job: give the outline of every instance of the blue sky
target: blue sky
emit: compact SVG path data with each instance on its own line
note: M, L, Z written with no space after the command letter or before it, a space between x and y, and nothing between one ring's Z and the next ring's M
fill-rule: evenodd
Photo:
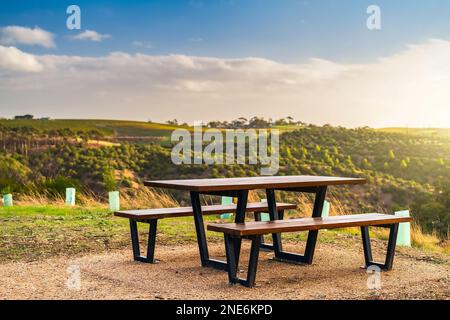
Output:
M220 57L224 58L250 56L264 57L278 61L296 63L312 56L343 62L367 61L397 52L408 44L431 38L450 39L450 1L444 0L349 1L327 0L316 1L298 0L241 0L115 1L67 1L1 0L0 5L0 25L38 26L55 34L58 46L50 52L57 54L102 55L112 51L141 52L158 55L169 54L179 54ZM111 35L110 39L97 43L76 42L68 40L67 36L76 34L77 30L67 30L65 23L67 16L65 10L70 3L79 5L82 12L82 29L88 29ZM367 18L366 9L371 4L378 4L382 10L382 31L369 31L364 24ZM131 45L133 41L151 43L151 49ZM33 46L29 51L35 53L48 53L48 50Z
M174 118L187 122L231 119L256 115L271 118L290 116L306 122L350 126L385 126L450 127L450 0L315 0L260 0L110 1L70 1L1 0L0 5L0 118L27 113L55 118L102 118L163 121ZM81 30L67 30L67 6L75 4L81 8ZM381 8L381 30L369 30L366 25L368 6L374 4Z

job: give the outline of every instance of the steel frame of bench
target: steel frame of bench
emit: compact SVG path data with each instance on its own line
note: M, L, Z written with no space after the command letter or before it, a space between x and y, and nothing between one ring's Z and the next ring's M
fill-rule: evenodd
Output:
M247 275L246 279L240 278L237 276L237 272L239 263L236 257L236 249L234 243L240 237L235 237L224 233L224 239L227 259L228 265L228 277L231 284L239 283L247 287L251 287L255 284L257 268L258 261L261 241L261 236L259 235L249 237L251 241L250 257L249 259Z
M364 268L368 268L373 265L377 266L381 269L387 271L392 269L397 239L399 223L395 224L389 225L380 225L376 227L382 227L389 228L390 230L386 257L384 263L377 262L373 261L370 239L369 232L369 227L365 226L361 226L361 233L363 245L365 263Z
M318 234L318 230L308 231L308 235L305 250L303 255L295 253L287 252L282 250L281 234L272 234L273 243L275 256L274 259L279 261L297 264L312 264L317 240ZM322 186L318 187L308 187L276 189L281 191L311 193L315 194L314 207L313 205L312 217L321 217L327 189L327 186ZM271 220L278 220L279 218L276 206L275 193L275 189L268 189L267 188L266 194L269 212Z
M143 219L127 218L129 219L133 256L133 260L145 263L156 263L159 261L154 258L157 230L157 224L158 218L152 219ZM223 270L227 270L227 265L225 261L210 259L208 251L203 223L203 216L201 213L201 205L200 208L200 223L194 214L198 242L200 250L200 254L203 266L208 266ZM137 222L149 224L149 229L147 247L147 252L146 256L141 255ZM244 214L237 214L238 206L236 210L236 218L242 223L245 219L245 215L247 208L247 199L245 199L244 208L242 209L242 204L239 210L244 210ZM265 250L273 250L273 246L269 244L265 244ZM260 212L255 212L255 220L260 221ZM236 246L239 247L239 251L237 251L237 255L239 255L240 249L240 240L236 242ZM282 218L284 215L284 209L279 210L279 214ZM199 230L203 230L203 236L199 234ZM238 204L239 202L239 194L235 194L238 198Z
M241 241L242 237L235 237L224 234L227 259L227 264L225 264L225 268L228 272L230 283L238 283L251 288L255 283L257 266L260 248L273 250L275 255L274 259L282 262L298 264L312 264L314 254L318 235L318 230L308 231L308 236L304 255L283 251L282 246L281 233L276 233L272 234L272 245L264 244L263 235L252 236L248 237L251 241L251 248L247 274L247 279L237 278L237 272L241 248ZM283 214L277 209L276 204L275 190L292 192L311 193L315 194L314 206L312 213L312 217L321 217L326 194L327 186L326 186L312 187L280 188L274 189L266 189L266 195L270 220L276 220L283 219ZM244 219L236 214L236 223L244 222ZM248 190L245 196L241 201L247 200Z
M221 270L228 270L227 262L210 258L208 250L204 224L200 200L200 194L219 196L225 196L237 198L237 204L235 222L240 223L244 222L248 196L249 191L244 189L234 191L230 190L216 191L190 191L191 202L193 209L197 237L202 267L210 267ZM281 234L272 234L272 245L263 243L262 248L268 250L273 250L275 254L274 259L284 262L312 264L316 244L318 235L318 230L308 232L308 237L304 255L282 251ZM275 190L293 192L312 193L316 194L313 208L312 217L319 217L321 216L326 194L327 186L326 186L266 189L266 195L270 220L278 220L284 215L277 210L275 195ZM240 253L242 238L233 238L235 259L238 265ZM263 241L260 235L259 244Z
M235 241L242 238L242 236L236 236L224 233L224 237L228 266L228 276L230 284L234 284L238 283L247 287L253 287L255 284L260 247L261 235L257 235L247 236L252 240L249 259L246 279L237 277L237 272L239 264L239 258L237 255L240 250L236 251ZM369 234L369 226L361 226L361 232L363 243L365 263L364 269L372 266L376 266L385 271L391 270L393 265L399 223L384 225L376 225L372 227L379 227L390 228L390 232L387 249L386 258L384 263L376 262L373 261ZM297 262L297 258L301 263L306 257L297 254L289 253L289 259L278 259L282 262Z
M156 242L157 224L158 219L144 220L129 219L130 227L131 240L132 244L133 256L134 260L137 261L147 263L155 263L159 261L154 258L155 246ZM147 247L147 256L142 256L141 254L137 224L137 222L145 223L149 223L149 231Z

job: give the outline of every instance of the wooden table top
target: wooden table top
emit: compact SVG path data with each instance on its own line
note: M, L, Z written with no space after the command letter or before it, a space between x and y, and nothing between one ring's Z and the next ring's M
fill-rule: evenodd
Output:
M333 185L345 185L362 184L367 181L362 178L334 177L322 176L316 176L298 175L296 176L266 176L252 177L230 178L196 179L168 180L159 180L145 181L144 185L151 187L157 187L162 188L201 192L214 191L245 190L260 189L294 188L297 187L313 187Z

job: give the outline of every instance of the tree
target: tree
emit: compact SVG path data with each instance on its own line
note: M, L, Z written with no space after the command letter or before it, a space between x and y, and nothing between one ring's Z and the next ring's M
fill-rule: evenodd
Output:
M396 159L395 158L395 154L393 150L391 149L389 152L389 158L392 160Z
M170 120L166 121L167 124L172 125L178 125L178 120L176 119L172 119L174 120Z
M25 119L33 119L34 117L34 116L30 114L26 114L24 115L17 115L13 118L16 120Z
M435 193L432 196L428 195L417 197L411 207L414 217L425 232L429 233L433 232L437 232L442 239L447 239L449 235L450 215L449 209L450 205L450 181L439 183L436 187Z

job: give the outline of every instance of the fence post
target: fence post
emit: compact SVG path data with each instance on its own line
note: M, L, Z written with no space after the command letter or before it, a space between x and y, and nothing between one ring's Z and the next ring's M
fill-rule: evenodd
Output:
M75 196L76 192L75 188L66 188L66 205L73 206L75 205Z
M270 217L269 213L260 213L261 219L261 221L270 221ZM267 199L264 198L260 200L262 201L260 202L267 203Z
M108 193L109 201L109 207L111 211L119 211L120 209L120 200L119 191L111 191Z
M326 200L325 199L323 206L323 208L321 216L324 217L328 217L329 215L330 207L330 203Z
M229 205L233 204L233 198L231 197L221 197L221 204L224 205ZM228 218L232 217L233 214L231 213L224 213L226 214L221 214L220 217L222 219L228 219Z
M4 194L3 197L3 206L5 207L9 207L13 206L13 201L12 194Z
M411 247L410 226L410 222L405 222L399 224L397 240L397 245L400 246L404 246ZM401 210L403 211L399 211L395 212L395 215L401 217L407 217L411 216L409 210Z

